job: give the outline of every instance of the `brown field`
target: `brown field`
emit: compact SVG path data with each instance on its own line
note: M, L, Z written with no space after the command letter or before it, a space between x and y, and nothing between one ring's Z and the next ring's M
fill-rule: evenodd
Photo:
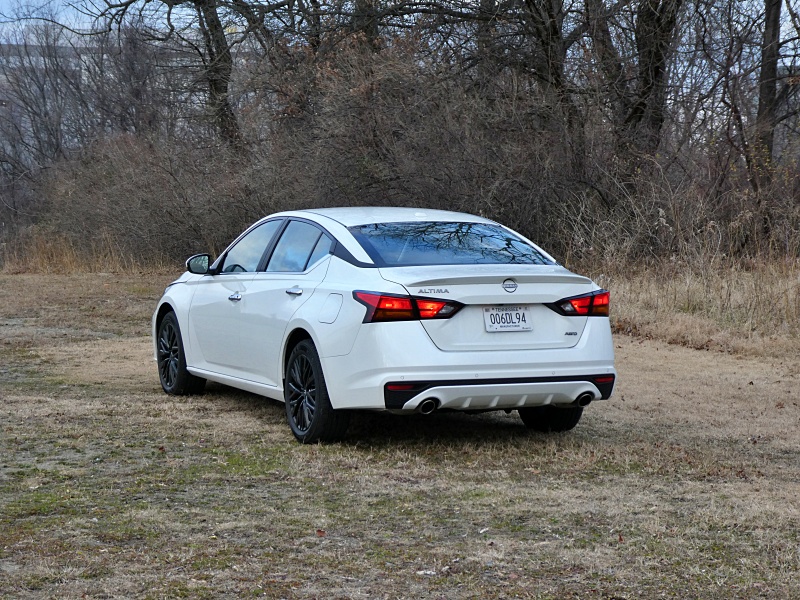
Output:
M472 416L449 414L403 418L377 414L358 415L341 445L300 446L293 441L280 404L215 385L199 397L166 397L159 388L148 337L150 312L169 275L0 275L0 598L364 598L368 599L469 598L800 598L800 354L795 343L756 341L695 327L696 340L717 340L703 351L664 342L651 321L643 335L631 307L619 306L623 328L641 336L616 335L619 386L611 401L592 404L573 433L553 435L528 433L514 412Z

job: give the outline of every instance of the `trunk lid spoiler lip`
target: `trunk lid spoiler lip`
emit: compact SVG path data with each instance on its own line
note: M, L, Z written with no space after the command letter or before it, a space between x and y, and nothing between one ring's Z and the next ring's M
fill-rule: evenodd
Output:
M573 273L562 267L557 266L519 265L509 265L506 273L500 269L506 265L438 265L432 266L398 267L379 267L382 278L409 288L421 286L471 285L496 283L501 284L507 279L512 279L518 284L530 283L543 284L593 284L592 279Z

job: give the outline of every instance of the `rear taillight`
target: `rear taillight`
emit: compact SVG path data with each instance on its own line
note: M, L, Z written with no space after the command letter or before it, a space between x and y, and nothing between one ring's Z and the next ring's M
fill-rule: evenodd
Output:
M377 322L440 319L450 318L458 312L463 305L457 302L443 300L360 291L354 291L353 298L368 308L363 323Z
M560 314L567 316L609 316L609 311L610 293L605 290L600 290L587 294L563 299L546 305Z
M410 297L384 295L365 292L354 292L353 294L355 299L363 304L368 308L363 322L377 322L411 320L415 318L414 313L414 307Z

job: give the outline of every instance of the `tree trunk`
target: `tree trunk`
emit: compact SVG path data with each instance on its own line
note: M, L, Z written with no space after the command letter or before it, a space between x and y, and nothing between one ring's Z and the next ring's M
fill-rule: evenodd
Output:
M658 149L664 117L668 78L668 64L672 48L677 19L683 0L642 0L638 7L635 34L638 62L637 84L634 98L628 109L624 125L626 142L631 152L641 157L653 157Z
M208 58L205 68L209 91L209 105L216 124L224 140L234 148L241 149L242 145L242 137L238 122L229 98L229 84L233 66L232 56L222 23L217 11L217 5L215 0L198 0L195 5L200 17L200 24L205 43Z
M759 95L754 139L751 145L750 182L753 189L759 197L759 203L764 221L765 234L769 233L768 207L764 205L763 193L772 181L772 160L777 104L777 74L780 40L780 20L782 0L765 0L765 24L762 42L762 55L759 79Z
M354 32L359 32L363 34L365 45L375 51L379 50L378 37L378 18L375 0L355 0L355 7L352 19L352 28Z

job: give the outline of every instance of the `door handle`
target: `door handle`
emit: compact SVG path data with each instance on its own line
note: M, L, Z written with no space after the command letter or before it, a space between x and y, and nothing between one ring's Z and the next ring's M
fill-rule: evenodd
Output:
M293 295L297 296L302 295L303 291L302 289L296 286L293 287L285 290L287 294Z
M238 292L236 292L228 297L229 300L234 302L238 302L242 299L242 295Z

